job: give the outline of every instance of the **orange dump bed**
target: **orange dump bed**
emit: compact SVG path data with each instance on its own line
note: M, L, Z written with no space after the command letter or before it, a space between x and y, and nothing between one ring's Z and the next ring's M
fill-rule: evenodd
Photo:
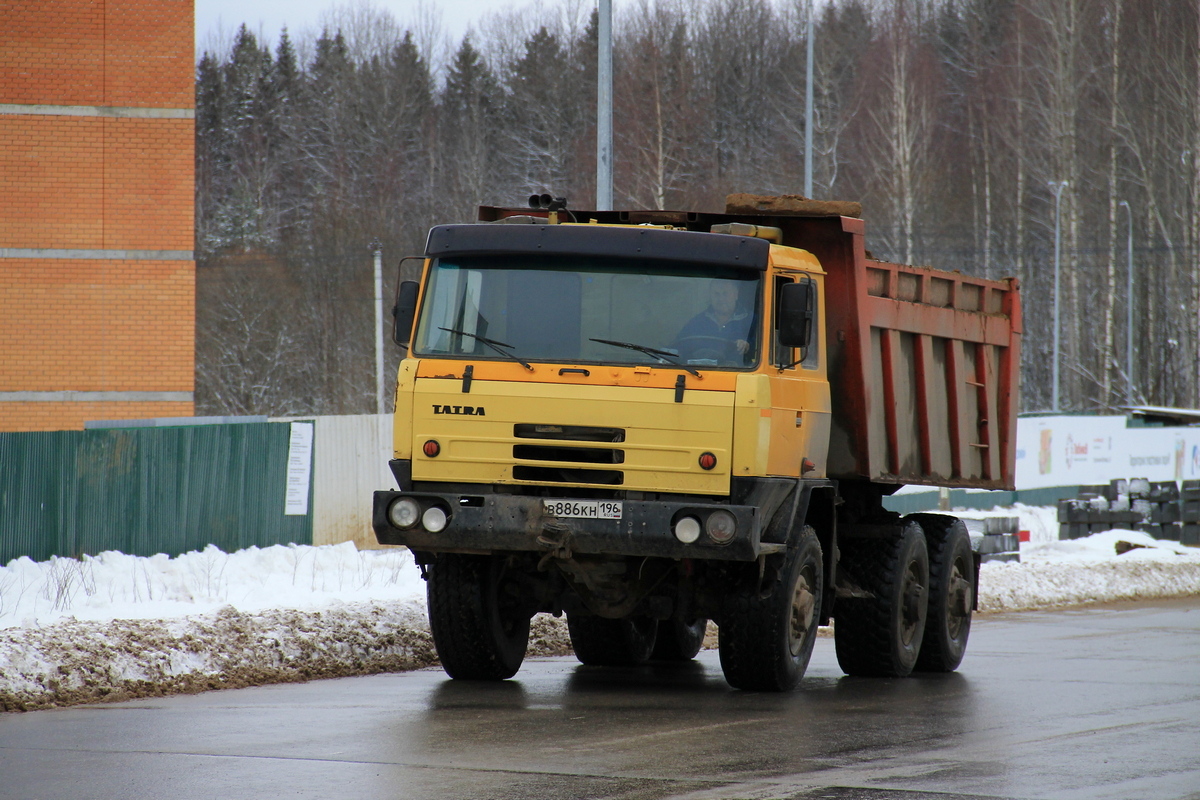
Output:
M863 243L864 221L848 217L776 218L766 223L784 229L784 243L814 252L827 271L825 325L829 350L833 419L828 466L830 478L867 478L876 482L998 489L1013 489L1020 358L1021 313L1017 279L989 280L936 269L895 264L868 259Z

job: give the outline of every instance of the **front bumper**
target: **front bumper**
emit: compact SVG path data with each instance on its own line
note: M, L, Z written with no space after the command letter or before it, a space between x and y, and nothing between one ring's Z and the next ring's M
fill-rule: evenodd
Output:
M454 493L378 491L374 494L373 525L379 544L404 545L416 551L435 552L462 551L516 551L551 552L562 558L575 554L637 556L743 561L753 561L762 554L780 551L781 545L761 542L763 523L757 507L660 501L624 501L621 520L562 518L544 513L542 498L499 494L474 495ZM716 544L703 533L697 542L685 545L672 534L672 523L681 515L697 516L702 526L707 515L720 508L733 513L737 524L734 538L728 544ZM423 509L436 504L449 514L448 525L437 534L425 530L418 524L405 530L394 527L387 516L392 501L405 496L415 499Z

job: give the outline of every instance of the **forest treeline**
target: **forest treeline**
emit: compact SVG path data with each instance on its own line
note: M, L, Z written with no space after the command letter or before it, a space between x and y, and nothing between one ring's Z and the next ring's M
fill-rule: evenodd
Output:
M1195 407L1200 403L1200 11L1195 0L833 0L819 5L814 21L814 197L862 201L869 248L876 257L1022 281L1024 310L1021 410L1051 409L1056 220L1060 239L1061 408L1066 411L1110 410L1128 402ZM478 204L519 205L534 191L565 195L576 209L594 205L596 20L590 5L568 4L491 20L440 57L427 36L400 27L387 13L360 6L336 28L302 40L261 41L243 27L228 46L201 53L197 70L197 412L211 414L365 413L375 410L372 244L384 252L389 307L399 258L420 253L428 226L473 219ZM614 24L615 207L722 210L728 192L801 193L804 185L805 1L786 7L764 0L644 0L622 9ZM1126 358L1131 307L1134 354ZM389 375L401 353L389 345ZM1132 294L1127 249L1132 241Z

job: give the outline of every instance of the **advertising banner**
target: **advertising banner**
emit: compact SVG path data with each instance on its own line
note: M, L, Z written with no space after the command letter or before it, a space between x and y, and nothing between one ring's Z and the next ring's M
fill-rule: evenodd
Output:
M1016 466L1016 489L1021 490L1059 486L1104 484L1119 478L1145 478L1153 482L1200 479L1200 427L1127 427L1126 416L1038 416L1018 419Z

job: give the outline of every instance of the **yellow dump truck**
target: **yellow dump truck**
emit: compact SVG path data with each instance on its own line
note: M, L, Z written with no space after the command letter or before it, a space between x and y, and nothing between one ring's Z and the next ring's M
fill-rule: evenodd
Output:
M979 564L963 523L950 515L889 513L881 501L907 483L942 487L1013 488L1020 329L1018 283L873 260L864 249L864 223L850 206L785 197L731 196L726 213L545 209L481 208L479 223L436 226L429 232L421 281L401 283L396 302L396 341L409 349L399 369L391 466L400 490L374 493L373 524L379 543L408 546L426 579L431 632L443 667L453 678L504 679L517 673L526 652L530 619L537 613L565 614L575 654L585 664L618 666L695 657L710 619L719 629L719 658L728 683L744 689L785 690L795 686L807 667L819 625L834 620L838 664L848 674L893 676L957 669L967 645Z

